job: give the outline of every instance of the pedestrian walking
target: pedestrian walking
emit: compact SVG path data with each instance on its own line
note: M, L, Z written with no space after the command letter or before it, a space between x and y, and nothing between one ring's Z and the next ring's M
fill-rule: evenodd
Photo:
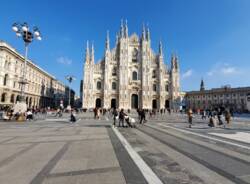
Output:
M228 109L227 111L226 109L225 114L225 121L226 121L228 126L229 126L231 119L231 115Z
M222 114L222 113L221 109L218 109L217 116L218 121L218 125L223 125L223 122L221 118Z
M189 128L191 128L193 115L192 109L189 109L188 112L188 118Z
M145 123L146 123L146 118L145 111L143 108L140 112L140 124Z
M76 113L75 115L74 110L71 110L70 121L72 123L76 122Z
M206 111L204 109L202 112L202 120L205 119L206 121Z
M118 116L118 112L116 108L114 108L113 113L113 121L114 119L113 126L117 125L116 124L116 120Z
M124 117L128 115L124 113L124 109L120 109L122 110L119 112L119 126L118 124L119 128L121 124L123 128L124 126Z

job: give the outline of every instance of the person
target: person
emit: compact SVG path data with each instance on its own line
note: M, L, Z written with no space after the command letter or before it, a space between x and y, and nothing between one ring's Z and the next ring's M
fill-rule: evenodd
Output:
M96 106L93 110L94 114L94 119L98 118L97 117L97 109Z
M202 112L202 120L205 119L206 121L206 111L204 109Z
M97 108L96 113L96 117L99 121L100 120L100 116L101 110L100 108Z
M218 109L217 115L218 123L219 125L223 125L223 122L221 118L222 113L221 109Z
M130 122L131 118L127 115L125 115L124 118L126 122L129 127L133 128L132 124Z
M76 116L73 110L71 110L70 121L72 123L76 122Z
M227 111L226 109L225 114L225 119L227 123L228 126L230 124L231 116L231 115L228 109Z
M145 110L143 108L140 112L140 123L141 125L143 121L144 124L146 121Z
M33 115L30 109L28 109L27 114L26 120L27 119L28 120L32 120L33 119Z
M191 128L193 115L192 109L189 109L188 112L188 118L189 128Z
M116 124L116 119L118 115L118 112L116 108L114 108L113 113L113 121L114 119L113 126L117 125Z
M124 127L124 117L128 115L124 113L124 109L121 109L120 113L119 114L119 126L118 124L119 128L122 123L122 127Z

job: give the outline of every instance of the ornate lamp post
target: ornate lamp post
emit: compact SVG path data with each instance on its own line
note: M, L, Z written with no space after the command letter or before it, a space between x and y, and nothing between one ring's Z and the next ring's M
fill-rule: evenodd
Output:
M37 40L42 40L41 35L39 30L38 27L33 27L33 29L31 31L27 23L24 22L23 24L15 23L12 25L12 29L16 34L17 37L22 37L23 40L25 44L25 49L24 66L22 72L22 76L20 81L19 82L21 85L21 95L20 102L18 105L18 111L25 112L27 109L27 105L25 99L25 85L28 83L26 79L26 68L27 62L28 46L33 40L34 36Z
M69 84L69 96L68 105L67 109L70 110L71 110L71 106L70 103L71 105L70 100L71 102L70 93L71 93L70 88L70 84L74 81L72 80L76 80L77 79L73 76L71 75L67 75L69 76L66 76L66 80L68 80Z

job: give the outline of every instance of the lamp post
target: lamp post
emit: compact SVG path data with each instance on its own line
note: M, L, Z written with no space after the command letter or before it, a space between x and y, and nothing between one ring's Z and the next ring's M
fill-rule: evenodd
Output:
M19 103L17 108L16 111L18 110L18 112L25 112L27 109L27 105L25 99L25 86L28 82L26 80L26 69L27 61L28 49L28 45L32 42L34 37L38 40L41 40L41 34L38 28L39 27L32 27L34 28L30 30L30 29L27 23L24 22L23 24L15 23L12 25L12 29L16 34L17 37L22 37L23 41L24 41L25 49L24 65L23 67L21 79L19 82L21 85L21 94L20 103Z
M71 110L71 109L70 100L71 102L70 95L71 91L70 90L70 85L73 81L74 79L75 81L75 77L71 75L67 75L69 76L66 76L66 80L68 80L69 84L69 96L68 105L67 109L70 110Z

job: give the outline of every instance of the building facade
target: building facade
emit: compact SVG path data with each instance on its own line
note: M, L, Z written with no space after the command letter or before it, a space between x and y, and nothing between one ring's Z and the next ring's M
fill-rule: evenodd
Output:
M226 86L219 88L215 88L208 90L205 89L203 79L200 87L200 91L194 91L186 92L185 99L186 107L195 110L202 110L218 108L229 108L237 112L250 112L250 87L245 87L231 88L230 86Z
M26 73L25 77L28 83L25 86L25 96L26 102L29 108L53 107L59 104L59 101L65 98L66 86L51 75L29 60L27 60L27 64ZM21 86L19 81L21 81L22 73L24 62L24 57L8 44L0 40L0 106L12 106L20 100L21 90Z
M178 108L175 101L179 99L180 92L179 75L179 62L176 55L172 55L170 69L164 62L163 51L161 41L159 44L159 52L155 54L151 47L151 43L150 32L148 28L143 27L142 33L140 37L135 33L129 36L127 23L121 23L120 30L116 37L116 43L113 49L110 48L110 43L109 34L107 33L104 56L101 60L95 63L94 54L94 49L93 44L90 50L88 43L86 48L83 81L83 87L82 108L87 109L96 107L109 108L114 108L135 109L139 108L148 109Z

